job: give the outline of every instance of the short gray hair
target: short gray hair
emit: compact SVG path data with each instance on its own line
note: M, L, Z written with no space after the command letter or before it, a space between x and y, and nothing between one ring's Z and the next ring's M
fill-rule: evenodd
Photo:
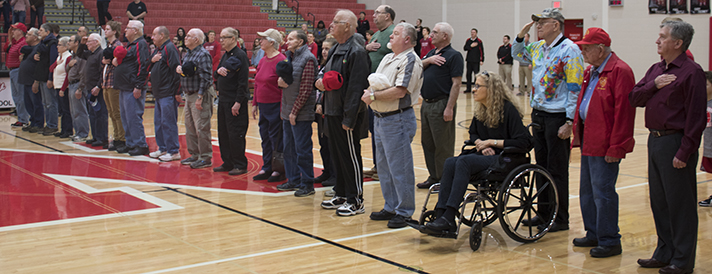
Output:
M130 20L127 25L128 26L136 28L140 35L143 36L144 32L143 27L144 29L144 25L141 21L137 20Z
M33 27L29 29L27 33L34 36L39 37L38 30L38 29Z
M58 45L61 45L67 47L69 40L70 42L70 37L64 36L65 37L61 37L58 41Z
M280 44L274 39L268 36L264 36L266 37L261 37L262 39L266 39L267 41L272 43L274 48L276 49L274 50L279 50Z
M417 31L413 25L409 23L405 22L403 22L398 24L397 23L396 27L400 27L399 26L403 28L403 32L402 35L405 39L405 37L409 37L412 45L416 45L418 41L417 40Z
M203 31L201 29L197 28L193 28L189 30L188 33L193 33L198 40L199 43L197 44L201 45L204 43L205 39L205 35Z
M449 40L453 37L454 33L454 29L453 28L449 23L445 22L438 22L440 23L436 23L435 26L440 26L440 32L442 32L448 35Z
M102 43L103 38L97 33L92 33L88 35L88 40L96 40L99 44L99 48L104 48L104 45Z
M683 44L682 45L682 50L683 52L687 51L694 35L694 29L692 25L683 21L679 21L670 20L663 22L660 26L660 28L669 27L670 31L670 35L675 39L682 40Z

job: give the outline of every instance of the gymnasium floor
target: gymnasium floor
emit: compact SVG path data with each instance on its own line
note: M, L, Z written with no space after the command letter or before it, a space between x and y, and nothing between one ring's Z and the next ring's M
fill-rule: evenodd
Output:
M605 259L590 258L587 248L572 247L572 239L583 235L578 196L580 150L572 150L570 170L570 230L548 234L537 243L523 244L508 238L497 221L484 229L482 247L476 252L471 251L468 240L469 228L463 225L459 239L443 239L426 236L411 228L388 229L385 222L371 221L367 215L382 208L383 200L378 182L366 182L364 188L366 214L349 217L339 217L319 205L327 188L318 188L314 196L295 198L292 192L278 192L275 187L280 183L253 182L251 178L261 167L260 141L256 119L251 119L247 139L249 174L237 176L213 173L210 169L193 170L176 162L163 163L146 157L135 157L91 148L54 137L47 137L10 128L17 118L0 114L0 267L0 273L397 273L413 271L439 273L657 273L657 269L639 269L635 259L650 257L657 241L649 203L647 180L646 130L644 126L643 109L638 109L635 132L636 150L623 161L617 185L621 199L620 214L623 254ZM712 273L712 208L699 208L699 238L695 273ZM456 145L465 140L472 113L472 95L461 94L456 118L459 123ZM415 161L416 182L424 181L427 175L418 133L412 144ZM698 200L712 195L712 174L700 172L698 176ZM152 108L147 108L144 119L151 150L155 150ZM365 170L373 166L370 139L361 140ZM213 167L221 164L217 144L216 121L213 117L214 158ZM426 190L416 190L416 219L425 199ZM314 159L316 174L320 173L321 162L315 135ZM525 110L525 123L529 123L530 109L522 96L516 102ZM179 129L184 132L181 107ZM183 156L188 155L181 137Z

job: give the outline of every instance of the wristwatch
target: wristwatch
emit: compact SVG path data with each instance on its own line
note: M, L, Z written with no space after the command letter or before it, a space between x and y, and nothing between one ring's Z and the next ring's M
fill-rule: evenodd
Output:
M201 99L202 101L203 97L202 95L198 95L198 99Z
M494 140L494 146L497 146L497 140Z
M371 91L370 94L370 99L371 101L375 101L375 95L374 91Z
M566 124L570 126L574 123L573 122L572 120L568 120L567 118L566 123Z

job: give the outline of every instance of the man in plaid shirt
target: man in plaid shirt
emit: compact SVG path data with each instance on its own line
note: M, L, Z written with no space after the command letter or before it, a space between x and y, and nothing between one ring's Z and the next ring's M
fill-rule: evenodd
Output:
M210 122L213 112L212 103L214 95L214 90L212 86L212 59L209 52L202 46L205 37L200 29L194 28L189 30L185 38L185 45L188 49L188 53L184 56L183 65L176 68L176 72L182 76L180 79L181 89L186 98L185 112L186 140L188 151L191 156L181 161L181 164L189 165L193 168L201 168L213 166L211 162L212 158L211 127Z

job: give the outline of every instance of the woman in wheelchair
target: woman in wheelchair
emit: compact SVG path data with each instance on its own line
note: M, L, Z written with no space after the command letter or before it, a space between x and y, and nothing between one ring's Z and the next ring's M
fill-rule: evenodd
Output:
M469 152L464 151L461 155L446 160L442 177L440 181L439 195L436 207L436 219L426 224L422 232L429 234L438 235L448 232L455 232L457 228L455 218L459 213L458 209L464 198L471 176L480 172L487 170L490 165L496 161L497 157L504 147L515 147L530 150L532 146L532 137L522 121L522 115L515 105L511 101L510 92L499 75L484 71L477 75L473 91L474 105L474 116L469 129L470 140L474 140L475 148Z

